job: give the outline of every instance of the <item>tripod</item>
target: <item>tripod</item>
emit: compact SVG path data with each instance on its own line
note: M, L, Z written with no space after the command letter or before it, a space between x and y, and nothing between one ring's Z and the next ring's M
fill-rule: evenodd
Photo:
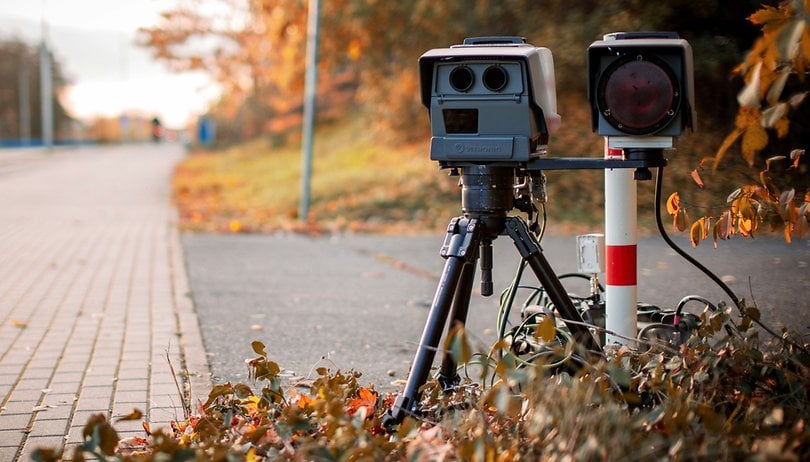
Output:
M384 426L389 427L399 424L405 416L417 412L420 389L427 380L444 327L449 316L448 333L457 325L466 323L476 266L480 259L482 295L492 295L492 241L502 234L512 239L519 253L533 271L576 341L585 349L600 352L601 348L591 334L544 255L539 244L522 218L506 214L515 207L514 188L516 168L485 165L467 165L461 167L462 201L463 216L451 219L440 254L446 260L404 391L387 412L383 420ZM446 391L458 383L455 360L450 353L445 353L440 367L439 382Z

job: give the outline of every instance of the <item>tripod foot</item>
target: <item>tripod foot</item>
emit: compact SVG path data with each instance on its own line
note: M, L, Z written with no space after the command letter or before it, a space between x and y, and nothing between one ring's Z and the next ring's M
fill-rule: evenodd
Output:
M408 397L400 395L396 400L392 407L387 411L382 418L381 424L388 432L393 431L396 426L400 424L406 415L415 415L418 403L417 401Z

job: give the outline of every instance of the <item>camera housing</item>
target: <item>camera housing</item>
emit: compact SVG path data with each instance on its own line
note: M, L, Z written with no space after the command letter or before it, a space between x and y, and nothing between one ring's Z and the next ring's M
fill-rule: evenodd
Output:
M675 137L679 136L685 129L693 129L696 119L694 100L693 62L691 46L674 32L620 32L605 35L602 40L592 43L588 49L588 93L592 114L592 127L599 135L607 137L609 148L671 148Z
M420 82L422 102L429 110L432 133L430 159L439 162L441 167L488 163L523 164L544 154L549 135L560 127L560 117L557 113L555 78L552 53L548 49L527 44L522 37L479 37L465 39L461 45L429 50L419 58Z

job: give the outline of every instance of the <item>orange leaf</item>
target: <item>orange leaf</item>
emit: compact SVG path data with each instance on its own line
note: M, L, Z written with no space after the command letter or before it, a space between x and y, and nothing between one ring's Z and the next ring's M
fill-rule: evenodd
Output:
M541 322L539 323L535 332L535 338L540 338L543 342L548 343L552 342L556 335L556 327L554 319L552 316L545 316Z
M115 420L115 422L128 421L138 420L142 418L143 416L143 412L138 409L133 409L130 413L124 416L120 417Z
M672 216L675 216L680 208L680 201L678 192L673 192L667 200L666 205L668 213Z
M703 189L704 187L704 182L703 182L697 169L694 169L691 173L692 178L698 186L699 188Z
M787 18L788 12L776 7L764 6L763 8L750 15L748 19L754 24L767 26L775 22L779 22L783 21Z
M747 162L749 166L753 165L755 156L768 144L768 136L766 130L758 124L749 126L744 132L742 142L742 153L743 159Z
M312 405L314 402L314 400L308 396L303 394L298 397L297 404L300 409L304 410L308 407Z
M747 237L751 235L754 228L754 221L750 219L742 218L742 217L738 219L738 230L740 234Z
M726 137L714 157L714 162L713 171L716 171L718 167L720 162L725 155L728 150L737 140L745 131L741 128L737 127L735 130Z
M708 222L706 217L701 217L692 224L690 231L690 241L693 247L697 247L697 246L701 241L706 239L707 235L707 224Z
M347 403L347 412L349 415L353 415L363 407L366 407L368 412L367 416L372 416L377 403L378 397L375 392L364 387L361 387L358 392L358 396Z

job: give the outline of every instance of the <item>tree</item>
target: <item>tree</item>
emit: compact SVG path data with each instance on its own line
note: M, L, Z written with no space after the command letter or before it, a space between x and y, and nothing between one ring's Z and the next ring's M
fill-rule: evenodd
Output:
M482 0L477 2L416 0L389 2L369 0L333 0L322 4L321 20L319 114L328 117L344 117L348 113L367 113L369 130L382 131L388 139L423 139L428 129L418 95L417 58L427 49L459 43L466 36L499 35L520 35L535 45L548 47L554 52L559 96L568 111L585 113L584 84L585 49L604 33L620 30L677 30L694 45L700 79L699 94L701 120L716 120L729 108L734 95L724 76L754 39L757 30L744 21L745 12L753 12L759 2L746 0L733 9L716 0L693 2L682 0L609 2L581 1ZM297 127L302 99L307 6L304 0L220 0L206 11L199 0L186 0L175 9L163 13L161 24L141 30L140 43L176 69L207 69L224 87L225 95L216 110L227 119L238 120L238 127L245 137Z
M20 120L26 111L22 106L21 90L28 91L28 105L27 112L30 117L30 136L35 139L42 137L42 127L40 109L40 95L39 48L31 46L19 40L0 41L0 140L13 143L19 143L25 135L23 127L26 123ZM72 120L58 99L59 90L67 84L58 62L51 53L52 72L54 93L54 120L57 134L66 133Z
M750 167L759 166L758 181L740 186L727 197L728 207L718 217L702 216L690 225L690 239L694 247L711 234L715 243L736 233L750 237L765 223L773 230L782 230L787 241L807 235L810 215L810 166L805 155L810 136L806 124L810 110L806 101L810 86L806 76L810 65L810 1L795 0L774 6L765 6L749 17L750 22L761 28L761 33L745 60L734 70L734 74L743 78L744 86L737 96L739 105L733 130L726 137L713 157L703 159L692 174L698 186L704 186L700 174L706 164L712 164L715 173L729 151L738 146L742 158ZM671 194L667 204L668 210L673 217L676 229L683 230L688 226L685 208L680 205L678 192Z

